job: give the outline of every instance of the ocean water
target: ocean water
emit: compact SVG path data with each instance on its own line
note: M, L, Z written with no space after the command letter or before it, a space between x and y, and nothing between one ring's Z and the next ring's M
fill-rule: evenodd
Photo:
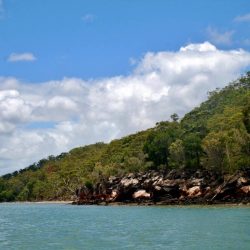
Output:
M98 249L116 250L123 249L138 249L142 250L155 249L250 249L250 207L147 207L125 206L76 206L61 204L0 204L0 250L22 249L24 250L33 249L48 249L59 250L87 249L85 250Z

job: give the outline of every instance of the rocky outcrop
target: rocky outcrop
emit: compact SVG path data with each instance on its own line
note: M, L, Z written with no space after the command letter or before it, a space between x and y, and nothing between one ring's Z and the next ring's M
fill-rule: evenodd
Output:
M172 170L166 173L151 171L144 173L131 174L121 177L112 176L106 181L104 181L91 188L84 186L77 190L77 198L74 202L74 204L96 204L123 203L154 204L205 204L228 203L246 203L250 202L250 169L248 170L240 171L232 175L224 175L214 172L206 170L199 170L195 171L187 170Z

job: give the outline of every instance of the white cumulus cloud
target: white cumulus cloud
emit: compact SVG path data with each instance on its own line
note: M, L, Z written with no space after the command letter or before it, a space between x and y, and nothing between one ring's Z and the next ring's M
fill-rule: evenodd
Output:
M228 45L232 44L232 39L235 32L235 31L232 30L224 32L219 32L217 29L209 27L207 29L207 33L209 37L210 40L214 43L220 45Z
M206 99L207 92L219 87L223 87L242 73L250 64L250 53L244 50L220 50L208 42L198 44L190 44L181 48L177 51L148 52L137 63L133 72L126 76L117 76L93 80L85 80L77 78L65 78L61 80L30 84L21 82L17 79L0 77L0 173L5 173L26 166L31 163L52 154L58 154L74 147L100 141L107 141L153 126L156 122L169 119L170 115L175 112L181 116ZM43 127L38 125L43 123L52 125Z
M232 44L232 41L233 35L235 32L236 31L232 30L224 32L220 32L216 29L209 27L207 29L207 33L210 40L212 42L216 44L228 45Z
M238 16L234 18L234 21L237 22L250 22L250 13L246 13L248 14Z
M11 53L8 58L7 61L9 62L13 62L28 61L35 61L37 58L31 53L28 52L24 53Z
M31 113L31 108L20 95L20 93L16 90L11 89L9 90L4 90L0 91L0 135L3 134L12 132L16 127L17 125L28 121Z

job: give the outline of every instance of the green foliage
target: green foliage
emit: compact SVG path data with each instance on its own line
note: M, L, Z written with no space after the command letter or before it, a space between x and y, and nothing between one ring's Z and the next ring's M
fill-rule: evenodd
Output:
M170 157L169 147L176 139L180 137L181 132L179 123L175 122L162 122L158 124L157 124L156 128L150 132L143 149L144 151L147 155L149 160L153 162L155 166L156 167L162 165L166 165L164 166L169 167L169 155Z
M184 135L183 142L185 154L185 166L189 168L199 168L200 166L200 158L202 154L202 151L200 134L196 132L197 133L194 133L190 132L192 133L187 133Z
M207 100L187 114L180 121L177 114L171 115L171 121L157 123L155 127L117 140L113 140L109 144L99 143L73 149L67 153L63 153L58 156L50 156L46 159L42 159L26 168L11 174L6 174L0 178L0 202L7 201L13 201L69 199L75 194L75 190L83 185L91 189L98 182L105 180L113 175L122 175L126 173L144 171L150 169L183 168L207 168L225 172L232 172L242 168L250 167L250 71L246 75L228 85L227 87L210 92Z
M169 147L170 157L170 163L173 168L179 168L177 167L183 168L185 165L185 149L183 143L184 142L180 139L178 139L172 143Z
M170 117L171 118L173 122L177 122L179 119L179 117L177 113L173 113Z
M250 150L250 134L248 133L244 118L245 118L242 107L226 107L223 113L214 115L211 119L208 120L208 127L210 131L203 141L203 148L206 153L205 158L207 165L214 168L218 168L222 171L228 171L232 172L240 168L248 167L250 162L249 160Z
M8 189L3 191L0 193L0 202L10 202L15 200L15 196L12 190Z

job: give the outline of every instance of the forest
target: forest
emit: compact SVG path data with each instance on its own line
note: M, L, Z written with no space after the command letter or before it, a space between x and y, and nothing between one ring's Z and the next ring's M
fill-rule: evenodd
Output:
M72 198L77 188L82 185L91 186L112 176L122 176L128 173L145 172L152 169L162 171L179 168L186 169L207 169L221 173L230 173L250 167L250 71L222 89L217 89L208 93L208 99L190 112L180 119L178 114L172 114L168 121L163 121L156 123L155 127L107 143L99 142L95 144L72 149L71 151L55 156L51 156L18 171L0 177L0 202L15 201L67 200Z

